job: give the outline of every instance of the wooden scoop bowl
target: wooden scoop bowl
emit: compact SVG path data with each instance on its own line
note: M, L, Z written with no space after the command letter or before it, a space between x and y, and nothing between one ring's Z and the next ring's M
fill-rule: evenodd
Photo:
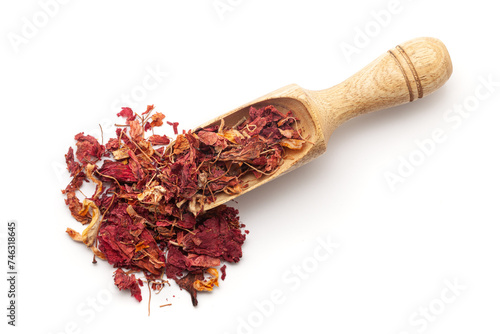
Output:
M326 151L327 142L333 131L344 122L358 115L407 103L430 94L443 85L452 74L452 63L445 45L436 38L423 37L410 40L397 46L385 53L358 72L343 82L328 89L316 91L304 89L295 84L289 85L261 97L206 123L198 128L220 123L223 118L225 125L231 127L247 115L250 107L261 107L271 104L284 113L291 109L300 122L304 137L308 137L308 143L300 150L289 150L283 163L274 174L255 179L251 173L242 178L248 186L238 195L218 194L215 202L205 204L204 209L208 210L256 188L314 159Z

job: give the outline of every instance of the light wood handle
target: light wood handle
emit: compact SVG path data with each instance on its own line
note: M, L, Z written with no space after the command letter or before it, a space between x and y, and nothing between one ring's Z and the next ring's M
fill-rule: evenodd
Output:
M329 138L334 129L347 120L358 115L411 102L430 94L443 85L452 74L452 65L450 57L444 44L436 38L423 37L408 41L397 46L375 60L360 71L343 82L331 88L320 91L309 91L312 97L320 107L318 114L325 138Z

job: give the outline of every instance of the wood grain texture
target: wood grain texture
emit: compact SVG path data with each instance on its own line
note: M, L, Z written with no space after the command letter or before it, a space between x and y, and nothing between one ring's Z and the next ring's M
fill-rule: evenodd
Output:
M325 152L328 140L335 129L344 122L358 115L404 104L429 95L443 85L452 74L452 64L447 49L441 41L435 38L421 37L403 43L388 51L346 80L328 89L318 91L306 90L295 84L284 87L248 103L200 126L203 127L218 123L223 119L226 125L231 126L247 115L250 106L258 107L272 104L284 112L292 110L300 121L300 125L309 142L301 151L288 151L289 160L287 158L274 174L262 177L258 180L249 175L244 180L248 186L240 195L220 194L215 202L204 206L206 210L226 202L299 167L312 160Z
M310 91L311 97L319 107L311 112L318 113L325 136L329 137L335 128L349 119L358 115L407 103L426 96L435 91L445 83L452 74L452 65L450 57L446 48L442 42L435 38L424 37L414 39L399 45L379 57L360 71L341 83L329 89L318 91Z

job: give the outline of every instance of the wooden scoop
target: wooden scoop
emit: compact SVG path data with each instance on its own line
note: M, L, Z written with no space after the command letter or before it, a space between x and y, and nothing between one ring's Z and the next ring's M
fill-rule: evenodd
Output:
M251 105L257 108L271 104L284 113L291 110L300 121L299 125L303 131L303 135L309 142L300 150L289 150L283 163L274 174L255 179L249 172L242 180L249 185L238 195L218 194L215 202L205 204L204 209L209 210L270 181L314 159L326 151L327 142L333 131L344 122L358 115L407 103L430 94L443 85L452 74L452 62L445 46L439 39L424 37L410 40L397 46L385 53L358 72L343 82L328 89L318 91L306 90L294 84L284 87L259 98L202 125L198 129L224 121L225 125L231 127L247 115Z

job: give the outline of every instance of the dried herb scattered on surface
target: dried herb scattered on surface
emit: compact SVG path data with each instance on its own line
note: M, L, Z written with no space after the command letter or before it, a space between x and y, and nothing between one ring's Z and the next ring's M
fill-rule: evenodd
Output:
M285 115L271 105L260 108L250 108L248 115L232 127L225 127L224 123L178 134L178 123L167 122L177 136L174 142L169 136L154 134L154 128L162 126L165 116L151 105L140 115L125 107L117 114L125 119L125 125L117 125L116 136L103 145L94 137L80 133L75 136L76 154L71 146L65 158L72 180L62 192L66 197L65 201L73 217L87 227L80 233L70 228L66 231L73 240L83 243L93 251L94 256L107 261L116 268L114 280L119 290L128 289L137 300L142 301L140 286L144 283L133 274L143 272L149 288L151 283L154 290L161 290L167 282L164 278L171 279L191 294L193 305L197 305L197 291L210 291L218 285L219 267L225 280L226 266L223 262L234 263L240 260L247 231L242 231L237 209L224 205L205 211L203 205L215 201L219 193L238 194L248 185L241 178L248 173L257 178L274 173L282 162L287 149L300 150L305 142L297 125L298 121L289 110ZM95 184L94 194L81 200L77 196L84 181Z

